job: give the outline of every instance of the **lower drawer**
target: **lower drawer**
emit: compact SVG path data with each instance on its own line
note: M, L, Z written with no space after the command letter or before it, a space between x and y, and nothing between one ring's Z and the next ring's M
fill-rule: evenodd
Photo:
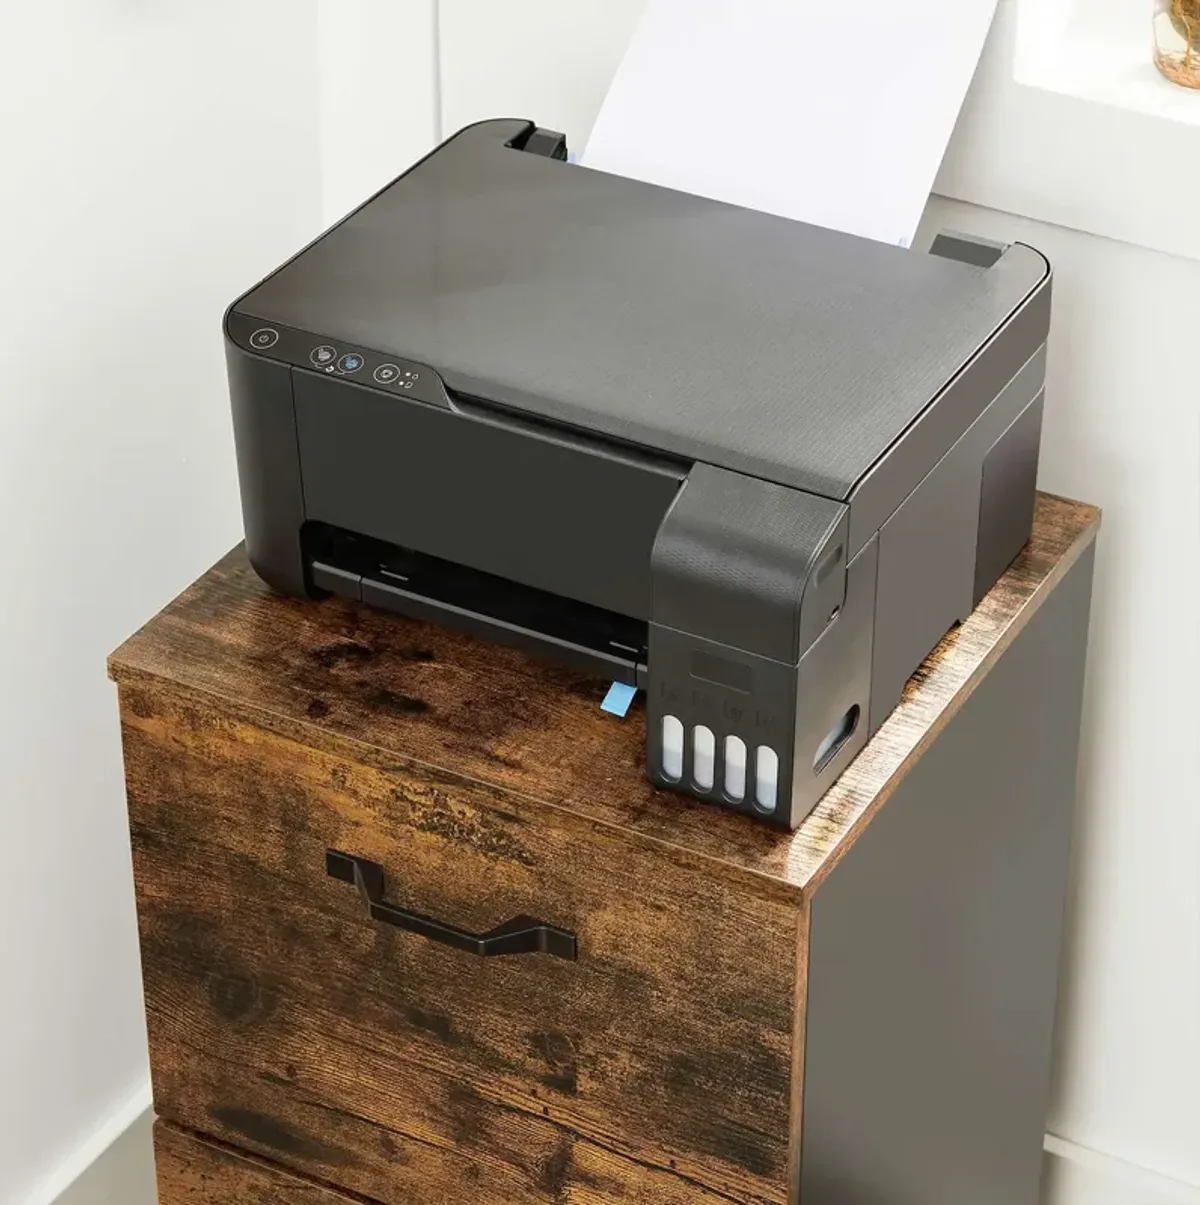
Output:
M238 1155L160 1122L155 1125L154 1139L159 1205L354 1205L351 1199L325 1187L298 1178L263 1161Z

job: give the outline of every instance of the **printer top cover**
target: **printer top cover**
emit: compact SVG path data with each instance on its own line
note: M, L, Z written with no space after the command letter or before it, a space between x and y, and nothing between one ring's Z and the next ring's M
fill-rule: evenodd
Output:
M986 270L943 257L916 253L515 150L533 127L527 121L498 120L467 127L234 304L233 312L393 355L435 370L452 397L470 398L689 461L699 461L834 499L848 499L855 484L1043 281L1049 268L1038 253L1016 245Z

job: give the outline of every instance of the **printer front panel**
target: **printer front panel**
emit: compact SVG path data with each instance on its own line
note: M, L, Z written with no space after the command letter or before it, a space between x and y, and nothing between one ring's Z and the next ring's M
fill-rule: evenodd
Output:
M375 354L232 311L227 317L227 357L247 547L255 571L274 588L294 595L336 593L526 649L563 664L639 686L646 682L651 545L686 475L688 466L448 395L436 374L424 366L390 364ZM386 375L385 388L365 387L358 381Z
M684 478L685 468L611 452L600 446L541 429L506 424L501 417L444 408L390 396L343 381L295 369L293 386L306 518L432 556L529 587L643 621L648 620L650 600L650 551L655 535Z

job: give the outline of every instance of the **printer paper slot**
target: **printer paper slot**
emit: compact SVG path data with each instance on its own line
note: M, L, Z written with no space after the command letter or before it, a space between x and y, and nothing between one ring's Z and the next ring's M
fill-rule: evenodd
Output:
M450 623L457 628L632 685L640 685L645 677L648 647L648 626L645 622L425 554L319 524L309 524L304 536L313 583L354 582L354 588L337 591L415 618Z

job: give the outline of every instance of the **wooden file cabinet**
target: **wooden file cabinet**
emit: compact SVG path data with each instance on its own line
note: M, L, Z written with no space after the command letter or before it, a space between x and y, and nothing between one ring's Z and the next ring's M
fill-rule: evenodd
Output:
M902 705L794 835L652 788L644 777L642 712L620 721L599 711L604 684L486 643L337 600L302 602L271 595L235 550L122 647L109 664L119 690L155 1098L161 1205L329 1205L367 1200L390 1205L802 1202L806 1205L1032 1205L1036 1198L1072 807L1096 510L1043 495L1031 544L967 623L949 634L911 682ZM481 958L480 942L540 951Z

